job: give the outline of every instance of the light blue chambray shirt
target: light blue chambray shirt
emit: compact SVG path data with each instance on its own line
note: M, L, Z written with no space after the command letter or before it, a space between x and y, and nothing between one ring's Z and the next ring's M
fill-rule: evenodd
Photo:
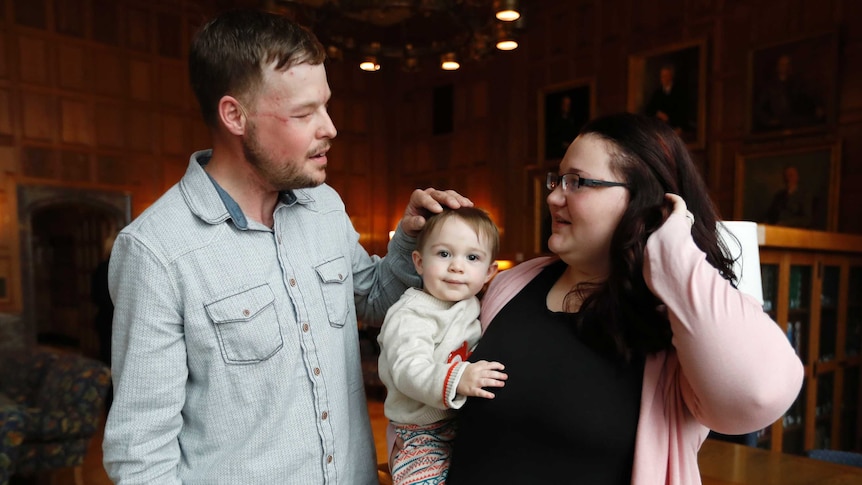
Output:
M419 286L410 255L415 241L398 230L388 249L388 258L367 255L337 193L329 185L283 193L275 209L273 230L243 216L235 202L209 178L203 167L212 152L193 153L186 175L117 236L110 263L109 284L115 307L113 330L113 372L115 395L104 435L104 464L116 484L377 484L376 457L365 400L357 336L357 312L364 321L379 321L408 286Z

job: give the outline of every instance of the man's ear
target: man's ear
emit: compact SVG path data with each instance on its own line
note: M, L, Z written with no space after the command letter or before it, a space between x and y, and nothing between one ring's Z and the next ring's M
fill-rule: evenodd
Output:
M412 257L415 269L417 274L421 276L423 271L422 268L422 257L420 252L415 249L412 253Z
M238 135L244 135L246 130L247 117L242 104L236 98L226 95L219 100L218 107L218 113L219 119L222 124L231 134Z

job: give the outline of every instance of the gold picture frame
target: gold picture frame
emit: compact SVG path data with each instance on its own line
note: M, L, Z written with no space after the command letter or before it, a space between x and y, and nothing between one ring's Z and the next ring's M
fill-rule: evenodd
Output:
M840 142L791 149L767 151L739 154L736 158L736 190L734 202L734 219L748 220L766 224L826 231L836 231L838 223L838 205L841 150ZM795 183L798 188L790 191L787 187Z
M701 149L705 147L706 127L706 98L707 84L706 80L707 62L706 57L707 43L706 38L677 43L629 56L628 77L628 92L627 111L637 113L641 113L662 118L670 123L691 149ZM662 84L667 72L672 81L672 86L665 90Z
M784 136L809 132L823 131L835 120L837 84L838 36L833 30L786 41L764 45L752 50L749 55L749 70L746 127L749 134L757 137L773 135Z
M6 306L11 304L13 295L12 294L12 263L10 259L6 258L0 258L0 306Z
M540 90L537 103L539 108L538 119L539 130L538 143L538 160L543 164L551 164L562 159L566 149L585 123L596 114L595 78L582 78L577 80L551 85Z
M531 168L528 172L530 184L530 195L532 202L532 212L530 220L533 221L531 248L534 256L538 255L551 254L546 244L551 233L551 222L550 213L547 204L546 199L548 192L545 186L547 172L557 170L555 169L540 167Z

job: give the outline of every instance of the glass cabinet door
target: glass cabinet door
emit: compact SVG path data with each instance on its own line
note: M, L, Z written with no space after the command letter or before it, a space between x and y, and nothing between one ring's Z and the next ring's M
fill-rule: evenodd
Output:
M783 433L782 446L781 450L786 453L802 454L805 450L804 418L805 416L806 393L807 384L803 384L801 392L794 403L782 418Z
M761 278L764 302L763 307L764 311L768 313L773 320L776 320L776 311L778 294L777 293L779 266L778 264L761 264Z
M849 273L848 298L846 320L845 343L844 341L845 358L858 358L862 349L862 267L855 266L850 268Z
M840 435L838 439L840 445L839 449L846 450L854 450L862 446L862 439L860 439L859 419L860 405L859 394L860 396L860 366L855 366L844 369L844 379L840 413L841 417L841 426L839 431Z
M836 342L838 326L838 305L841 268L837 266L823 266L822 273L820 304L819 341L819 350L817 358L818 362L830 362L836 358Z
M810 300L812 267L807 265L790 265L787 323L786 332L791 343L804 364L809 364L808 355L808 340L810 320Z
M860 370L862 366L862 357L859 352L862 348L862 268L856 260L856 265L851 265L848 272L846 323L843 334L844 341L842 346L839 341L839 349L844 351L842 362L843 366L843 385L840 400L840 425L838 432L837 442L842 450L857 450L862 448L862 424L860 418L862 407L860 396L862 392L862 376Z
M835 390L835 372L827 372L817 376L817 381L816 404L814 412L815 416L814 449L827 449L831 448L832 444L831 440L833 411L833 398Z

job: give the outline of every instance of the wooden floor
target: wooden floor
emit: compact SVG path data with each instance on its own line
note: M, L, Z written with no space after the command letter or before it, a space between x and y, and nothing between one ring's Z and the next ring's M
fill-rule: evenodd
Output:
M765 484L802 485L839 485L862 484L862 469L828 463L796 456L777 453L711 440L707 440L698 457L704 485L761 485ZM111 485L102 465L102 428L91 442L82 469L82 481L84 485ZM379 462L386 461L385 434L387 422L383 413L383 402L372 397L367 403ZM75 485L73 470L63 470L38 480L39 485ZM380 483L391 483L382 478Z
M103 467L102 462L102 435L104 423L103 418L102 426L90 444L88 452L85 458L82 473L84 485L112 485ZM387 422L383 413L383 402L376 400L368 400L368 406L379 463L386 460L385 442L385 433ZM75 485L73 470L61 470L42 480L51 485Z

